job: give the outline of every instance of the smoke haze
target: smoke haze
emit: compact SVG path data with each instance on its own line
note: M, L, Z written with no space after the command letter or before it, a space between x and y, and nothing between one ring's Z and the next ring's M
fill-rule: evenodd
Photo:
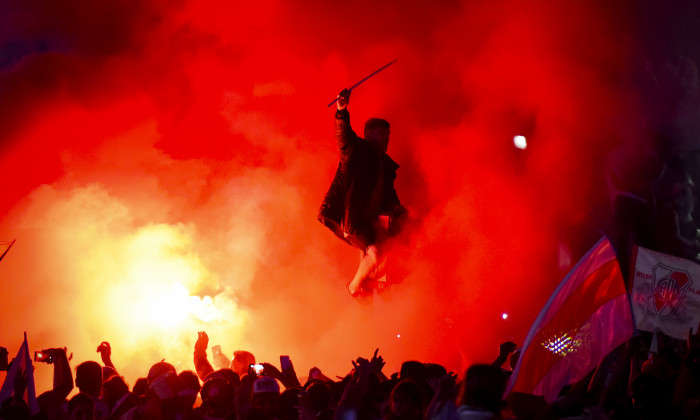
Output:
M493 361L500 343L510 339L519 343L561 276L557 263L558 243L567 240L576 259L601 236L595 222L606 201L601 162L616 143L637 141L633 122L638 103L632 75L642 53L631 2L556 3L541 1L348 2L264 0L249 3L193 0L18 2L0 0L0 94L0 168L4 180L0 205L0 242L18 240L0 265L2 283L0 344L15 354L26 330L32 350L67 346L77 362L100 359L95 349L104 339L112 344L114 363L130 384L163 357L180 369L194 369L190 354L201 329L230 356L235 349L250 349L260 361L276 362L279 354L290 354L301 377L316 364L330 377L347 373L352 358L371 355L378 346L391 372L407 359L444 363L450 370L461 371L474 361ZM368 117L382 116L393 125L389 153L401 166L396 183L397 193L415 221L399 258L407 274L388 302L377 299L371 307L362 307L347 296L344 286L353 276L360 256L316 221L316 214L339 160L333 135L333 108L325 107L337 93L396 57L399 61L355 90L349 107L356 132ZM50 387L50 368L38 366L39 392ZM514 149L511 139L518 134L528 137L528 150Z

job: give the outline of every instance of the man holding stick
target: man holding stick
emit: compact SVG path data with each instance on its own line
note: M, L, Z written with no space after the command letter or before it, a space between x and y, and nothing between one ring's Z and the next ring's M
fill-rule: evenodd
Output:
M351 128L348 107L351 89L343 89L335 102L337 106L335 134L340 154L340 162L332 183L319 212L318 219L339 237L351 245L361 250L361 260L355 276L347 285L347 289L352 297L372 296L371 280L377 280L385 274L380 272L385 258L383 246L387 238L397 233L398 227L397 220L407 213L399 201L394 185L398 165L386 154L390 131L389 123L384 119L372 118L365 123L364 134L365 138L360 138Z

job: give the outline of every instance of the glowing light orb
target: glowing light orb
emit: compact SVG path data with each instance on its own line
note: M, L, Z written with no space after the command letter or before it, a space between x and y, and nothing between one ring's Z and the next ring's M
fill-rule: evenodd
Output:
M402 336L399 334L397 334L397 338L400 338Z
M513 137L513 142L515 147L519 149L523 150L527 148L527 141L525 137L521 135L517 135Z
M501 316L503 320L509 319L507 318L509 317L508 313L503 313Z

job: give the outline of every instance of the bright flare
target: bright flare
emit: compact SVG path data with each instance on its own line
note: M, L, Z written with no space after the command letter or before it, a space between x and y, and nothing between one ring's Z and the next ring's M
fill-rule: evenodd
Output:
M513 139L514 146L519 149L523 150L527 148L527 141L525 137L521 135L515 135Z
M121 281L113 285L109 295L112 300L121 303L112 307L118 307L119 313L115 318L124 320L124 324L131 332L147 338L154 333L175 333L181 330L196 331L198 325L227 318L231 319L231 311L225 310L230 316L224 317L225 308L209 296L203 298L191 295L190 290L198 287L212 276L191 250L191 238L177 226L163 225L156 225L142 228L127 241L128 262L119 276Z

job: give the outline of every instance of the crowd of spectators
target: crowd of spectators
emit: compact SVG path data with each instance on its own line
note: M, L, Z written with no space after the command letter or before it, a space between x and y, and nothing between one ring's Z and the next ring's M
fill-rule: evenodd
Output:
M111 346L105 342L98 347L103 362L85 361L75 367L75 382L65 349L53 348L42 352L54 366L53 388L37 396L40 411L32 415L25 398L28 373L22 372L13 379L14 395L0 403L0 419L99 420L194 420L217 419L253 420L320 420L385 419L396 420L547 419L570 418L606 419L700 419L700 334L690 334L686 342L659 335L658 348L650 352L651 334L642 333L609 354L601 364L584 378L563 388L558 399L549 402L538 396L513 392L506 394L507 383L520 353L515 343L504 342L494 362L473 364L460 376L438 364L415 361L402 362L399 372L385 375L384 360L377 350L370 358L360 357L348 364L350 372L342 378L332 379L315 366L301 382L291 362L280 368L267 362L257 365L253 353L238 350L226 368L214 369L207 356L208 335L201 331L194 349L193 370L177 371L173 365L163 361L153 364L145 376L130 386L111 362Z

